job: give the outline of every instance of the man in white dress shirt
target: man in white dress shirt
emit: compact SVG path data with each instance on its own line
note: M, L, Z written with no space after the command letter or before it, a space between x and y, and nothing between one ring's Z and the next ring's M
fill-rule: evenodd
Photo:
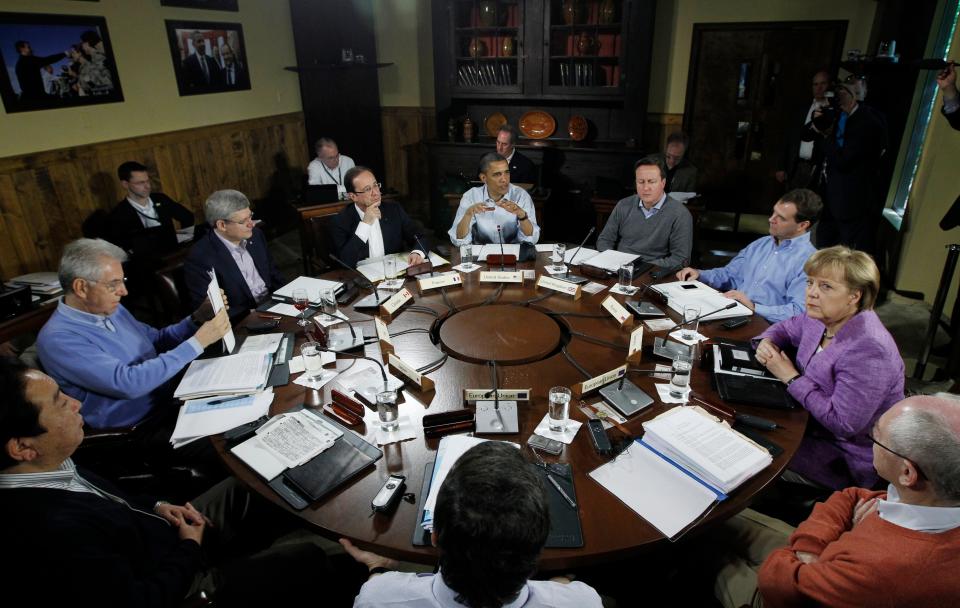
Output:
M308 164L308 185L320 185L325 184L337 186L339 192L344 195L347 191L344 179L347 172L355 166L354 160L348 156L340 154L336 142L330 138L322 137L317 140L315 147L318 156Z
M540 235L540 229L537 224L535 208L529 194L521 188L510 183L510 170L507 160L499 153L487 153L480 160L479 175L483 185L471 189L464 193L448 235L454 245L500 243L537 243Z

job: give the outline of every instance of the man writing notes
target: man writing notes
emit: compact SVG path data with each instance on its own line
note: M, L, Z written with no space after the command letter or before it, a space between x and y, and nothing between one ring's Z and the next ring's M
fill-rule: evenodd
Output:
M955 574L960 564L960 402L928 396L915 396L899 402L881 416L869 434L873 444L873 465L888 485L885 492L853 487L834 493L827 501L816 505L811 515L795 529L781 521L748 510L731 519L711 539L711 547L731 547L731 553L724 557L714 589L723 606L828 606L836 608L871 606L924 607L960 605L960 591Z
M683 204L665 193L667 170L662 160L654 156L648 156L635 163L636 188L637 194L620 200L613 210L597 241L597 250L602 251L611 249L639 255L641 260L662 268L680 268L686 264L691 255L693 222L692 217Z
M448 235L454 245L498 243L535 243L539 240L540 232L533 203L528 193L520 187L511 184L511 174L507 160L499 153L487 153L480 159L479 176L483 185L471 189L464 193Z
M823 207L819 195L807 189L796 189L785 194L775 205L768 221L770 234L751 243L724 267L711 270L698 270L687 266L677 273L677 278L682 281L698 280L719 290L725 290L724 296L736 300L773 324L802 313L804 309L807 276L803 271L804 264L816 250L810 241L809 231Z
M254 308L272 292L284 285L284 281L272 259L263 233L255 225L249 201L243 193L235 190L219 190L210 195L205 203L204 209L206 220L212 228L194 244L184 265L185 279L191 301L195 306L205 298L210 281L209 270L214 269L219 285L226 294L230 304L229 315L236 317Z
M315 146L317 157L308 164L308 185L336 185L341 194L346 193L345 174L356 165L351 157L340 154L336 142L332 139L323 137L318 139Z
M420 248L429 248L430 244L424 244L424 239L418 237L414 222L399 204L382 200L381 186L372 171L364 166L356 166L345 173L344 180L348 195L353 204L345 207L332 219L328 228L336 255L347 265L355 268L360 260L368 258L378 258L410 248L412 249L407 262L412 265L422 263L428 253Z
M88 425L95 428L125 427L138 423L158 405L164 404L173 394L168 382L208 346L221 338L231 327L224 311L214 317L207 301L193 315L163 329L156 329L135 319L119 301L127 294L122 266L127 256L120 248L103 240L80 239L66 245L59 267L59 278L65 294L51 317L39 334L37 345L40 362L67 394L79 400Z

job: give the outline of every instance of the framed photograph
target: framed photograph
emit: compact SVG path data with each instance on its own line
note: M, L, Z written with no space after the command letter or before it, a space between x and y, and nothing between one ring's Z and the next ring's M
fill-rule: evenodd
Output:
M166 20L166 26L173 64L180 96L250 89L250 81L246 58L245 46L241 24Z
M238 12L238 0L160 0L161 6L170 6L192 8L212 10L231 11Z
M0 16L0 59L4 68L0 78L0 95L7 113L52 109L66 107L123 101L123 96L104 17L13 13L2 12Z

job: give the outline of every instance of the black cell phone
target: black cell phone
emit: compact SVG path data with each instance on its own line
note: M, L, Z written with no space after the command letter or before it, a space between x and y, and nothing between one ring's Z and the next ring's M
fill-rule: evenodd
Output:
M694 284L684 284L680 287L687 290L692 289L698 289L699 287L698 285Z
M722 328L729 330L737 328L747 324L751 319L748 317L739 317L728 320L721 325Z
M274 319L266 319L263 320L251 322L246 325L246 329L251 333L262 333L267 332L278 327L281 321Z

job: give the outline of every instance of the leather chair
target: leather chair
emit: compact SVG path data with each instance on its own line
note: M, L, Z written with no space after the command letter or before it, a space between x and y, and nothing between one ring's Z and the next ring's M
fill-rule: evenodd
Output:
M190 307L186 297L187 291L185 280L184 267L181 259L157 270L154 274L156 302L160 318L160 324L164 325L178 322L193 312Z

